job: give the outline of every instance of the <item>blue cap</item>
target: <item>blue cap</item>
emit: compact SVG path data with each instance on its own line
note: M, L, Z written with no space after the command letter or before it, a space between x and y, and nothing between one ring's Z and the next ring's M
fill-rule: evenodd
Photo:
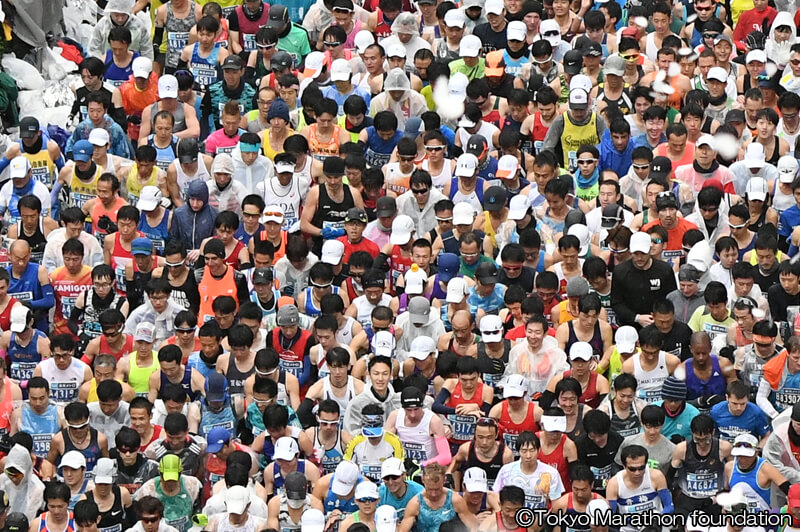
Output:
M441 253L438 257L437 263L438 267L438 276L439 280L446 283L448 282L457 275L460 267L460 259L455 253Z
M226 401L227 380L225 376L217 372L211 372L205 381L206 401L213 402Z
M153 250L153 245L151 240L147 238L143 237L138 238L134 239L131 245L131 253L134 255L148 255L152 254Z
M80 140L73 145L73 159L77 162L87 162L91 159L93 152L94 146L87 140Z
M230 441L231 433L226 427L214 427L208 434L207 443L207 453L217 453Z

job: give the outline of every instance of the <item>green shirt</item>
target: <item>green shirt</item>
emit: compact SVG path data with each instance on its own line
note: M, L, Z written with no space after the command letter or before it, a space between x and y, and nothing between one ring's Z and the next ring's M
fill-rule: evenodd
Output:
M470 81L477 78L483 78L485 70L485 62L484 58L479 58L478 64L474 67L467 67L463 58L451 62L449 64L451 76L458 72L465 74Z
M481 253L477 262L473 265L467 265L463 258L460 258L460 265L459 274L470 278L474 280L475 278L475 272L478 265L484 262L494 262L492 259ZM481 245L482 247L482 240Z
M286 36L279 39L277 49L285 51L293 57L295 68L299 67L303 60L311 51L308 35L302 27L292 24L290 32Z

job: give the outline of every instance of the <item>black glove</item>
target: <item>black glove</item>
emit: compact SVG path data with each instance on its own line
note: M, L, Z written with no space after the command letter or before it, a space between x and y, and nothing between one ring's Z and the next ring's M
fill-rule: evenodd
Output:
M114 233L118 231L118 225L111 220L107 215L103 215L98 219L97 226L100 229L104 231L108 234Z

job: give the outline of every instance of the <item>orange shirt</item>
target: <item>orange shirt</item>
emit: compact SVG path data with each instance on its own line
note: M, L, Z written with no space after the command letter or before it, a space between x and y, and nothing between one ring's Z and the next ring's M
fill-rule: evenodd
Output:
M683 156L679 160L675 160L668 152L668 143L663 143L659 144L654 151L654 156L666 156L671 160L673 170L683 165L692 164L694 157L694 153L695 147L694 143L687 141L686 144Z
M696 225L683 218L678 218L676 226L672 229L668 230L668 239L665 246L663 255L665 259L682 255L683 251L683 246L682 244L683 236L689 229L699 229ZM643 226L641 230L645 232L650 228L657 225L661 225L660 220L655 220Z

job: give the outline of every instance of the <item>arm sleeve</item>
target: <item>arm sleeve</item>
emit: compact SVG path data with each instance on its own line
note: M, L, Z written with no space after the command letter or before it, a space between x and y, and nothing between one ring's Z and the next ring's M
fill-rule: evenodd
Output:
M311 376L312 364L309 356L307 352L304 357L303 366L303 370L302 374L298 378L299 384L301 387L307 384Z
M448 466L452 460L452 455L449 443L445 437L438 437L434 439L437 451L437 456L432 459L424 461L421 465L424 467L435 462L443 466Z
M239 304L240 306L245 302L249 301L249 292L246 279L244 275L239 275L236 280L237 290L237 296L239 300Z
M383 253L379 253L373 263L373 268L379 270L384 271L388 271L389 269L388 261L390 257Z
M53 288L51 284L47 284L42 286L42 297L38 299L34 299L30 301L31 307L35 309L48 309L55 306L55 300Z
M9 166L10 162L11 161L4 156L3 155L1 159L0 157L0 173L1 173Z
M305 398L301 403L298 408L296 412L298 418L302 424L303 428L307 428L316 425L313 412L313 408L315 404L312 400Z
M658 490L658 495L662 503L663 509L663 513L668 514L672 514L674 510L673 500L669 489L664 489Z
M620 323L630 325L635 322L636 313L625 303L624 296L625 288L619 283L612 283L611 298L611 303Z
M435 413L443 415L454 415L456 412L455 408L451 407L445 406L445 404L450 397L450 391L445 388L442 388L436 398L432 409Z
M73 334L77 336L79 331L78 323L80 319L84 312L84 309L73 307L73 308L69 317L67 325L69 329Z
M51 205L57 205L58 203L59 194L63 186L63 185L58 179L54 184L52 190L50 194Z
M773 419L778 416L778 412L771 403L769 399L769 396L772 391L770 385L763 377L760 381L757 393L756 403L769 418Z

